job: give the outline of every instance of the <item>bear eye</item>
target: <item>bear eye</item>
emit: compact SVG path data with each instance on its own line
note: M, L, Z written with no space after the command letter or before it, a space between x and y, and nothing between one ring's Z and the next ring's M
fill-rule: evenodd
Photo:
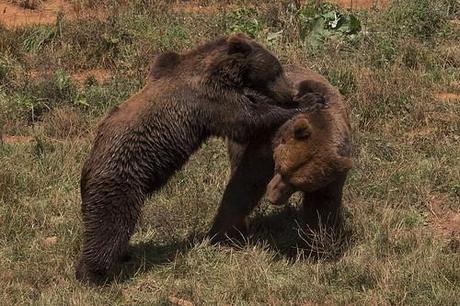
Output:
M298 128L294 130L294 136L295 138L300 140L304 140L309 138L311 134L309 130L310 129L305 128L301 127L303 128Z

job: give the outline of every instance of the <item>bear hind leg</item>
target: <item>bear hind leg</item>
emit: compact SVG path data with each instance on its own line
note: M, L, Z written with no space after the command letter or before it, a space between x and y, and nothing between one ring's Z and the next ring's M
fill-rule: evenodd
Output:
M91 211L86 211L83 217L85 230L82 254L76 268L76 279L82 282L90 284L99 285L109 281L116 276L120 269L120 265L126 254L130 237L133 233L138 219L138 209L124 197L120 196L116 201L101 203L96 207L92 207Z

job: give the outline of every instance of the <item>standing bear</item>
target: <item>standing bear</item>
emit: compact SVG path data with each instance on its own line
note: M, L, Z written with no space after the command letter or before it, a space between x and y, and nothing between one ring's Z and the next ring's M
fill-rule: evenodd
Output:
M351 154L351 132L347 111L340 93L323 77L308 69L288 64L285 68L286 76L298 87L299 96L315 93L322 95L326 101L327 108L306 114L301 114L285 123L279 130L243 144L229 141L228 148L231 165L231 176L225 191L216 217L209 235L214 242L231 238L238 238L247 231L247 215L258 205L267 188L268 199L274 203L283 204L294 191L303 191L303 207L306 225L315 230L320 223L334 227L341 224L342 190L348 171L352 167Z
M99 125L93 146L82 170L81 183L82 212L84 228L82 254L76 268L76 278L82 282L101 283L114 276L118 272L121 259L125 252L139 216L144 199L167 182L168 178L184 165L189 158L209 136L221 136L240 142L245 142L269 129L276 128L294 115L310 109L284 109L268 103L291 105L296 90L287 79L277 58L262 46L243 34L237 34L207 43L181 55L171 52L159 56L153 66L146 84L139 92L111 111ZM259 96L267 97L258 101Z

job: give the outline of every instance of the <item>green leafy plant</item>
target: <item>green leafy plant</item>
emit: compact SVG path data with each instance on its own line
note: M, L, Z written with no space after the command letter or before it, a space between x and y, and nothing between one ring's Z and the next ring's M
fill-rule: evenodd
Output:
M317 8L316 8L311 5L307 5L300 10L298 14L298 19L301 39L314 48L318 48L326 41L331 39L341 41L354 40L361 31L361 22L354 14L346 14L342 12L334 6L326 3Z

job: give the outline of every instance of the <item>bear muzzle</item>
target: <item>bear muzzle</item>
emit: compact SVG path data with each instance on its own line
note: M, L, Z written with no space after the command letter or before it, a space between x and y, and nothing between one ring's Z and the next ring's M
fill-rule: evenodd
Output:
M276 173L268 185L266 191L266 197L269 202L274 205L286 205L290 197L295 191L295 190L290 184L285 182L280 174Z

